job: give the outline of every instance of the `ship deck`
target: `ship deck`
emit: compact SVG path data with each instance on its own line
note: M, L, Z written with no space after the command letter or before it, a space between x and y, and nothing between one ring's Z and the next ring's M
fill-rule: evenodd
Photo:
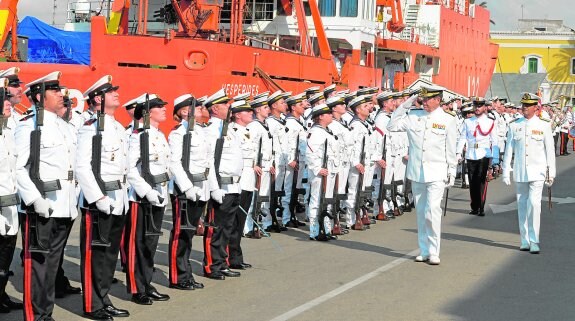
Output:
M538 255L520 252L514 186L505 186L499 178L489 184L487 215L482 217L468 215L468 190L453 188L450 193L447 216L443 220L441 265L436 267L412 262L416 252L416 212L408 213L390 222L379 222L368 231L351 233L329 243L310 242L307 238L307 230L294 230L259 240L243 239L243 245L246 261L254 265L253 269L243 271L240 278L213 281L200 276L195 278L206 285L206 289L184 292L167 288L167 246L171 217L167 214L164 220L164 232L156 255L157 269L154 280L160 292L171 294L171 301L156 302L151 306L139 306L130 302L124 285L125 277L118 267L116 275L121 282L113 286L111 293L114 304L131 312L131 320L300 320L572 320L575 310L572 300L575 295L573 271L575 235L572 231L575 221L573 213L575 170L572 156L557 158L558 175L553 189L552 212L547 207L547 191L543 192L541 240L542 252ZM80 278L79 221L74 226L66 251L64 269L76 287ZM76 295L57 300L54 316L56 320L81 320L81 296ZM20 300L22 296L22 271L17 254L11 267L15 274L10 280L7 293ZM195 272L201 272L201 239L195 238L192 264ZM1 316L1 320L22 321L20 311Z

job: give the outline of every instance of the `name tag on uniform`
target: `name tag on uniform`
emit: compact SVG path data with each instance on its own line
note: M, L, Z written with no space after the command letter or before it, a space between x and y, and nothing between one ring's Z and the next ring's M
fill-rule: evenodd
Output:
M445 130L446 126L447 125L434 123L432 125L433 130L434 129L438 129Z
M532 130L531 133L533 135L542 135L544 134L543 131L537 130Z

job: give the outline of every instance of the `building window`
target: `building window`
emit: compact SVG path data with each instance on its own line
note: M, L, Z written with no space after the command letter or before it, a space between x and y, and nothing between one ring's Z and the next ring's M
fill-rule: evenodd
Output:
M336 0L319 0L318 5L320 13L321 16L330 17L334 17L336 14Z
M358 0L341 0L340 9L340 16L343 17L357 17L358 15Z
M537 73L538 67L538 59L536 58L529 58L528 61L528 73Z
M524 62L521 68L520 69L520 74L537 73L545 73L547 72L542 62L542 57L538 55L534 54L530 54L523 57L524 58Z
M571 58L571 75L575 75L575 58Z

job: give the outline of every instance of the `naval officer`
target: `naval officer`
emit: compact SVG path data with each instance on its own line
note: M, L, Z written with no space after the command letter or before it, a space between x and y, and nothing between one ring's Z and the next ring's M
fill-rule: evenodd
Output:
M454 116L445 112L439 108L444 88L438 87L423 87L420 94L423 99L424 109L415 108L407 111L417 97L413 96L407 100L394 111L387 127L388 131L407 131L410 147L406 175L412 182L417 216L418 238L420 253L415 259L416 262L427 262L432 265L440 265L441 209L441 202L445 188L454 186L457 160L455 151L457 135L456 120Z
M503 163L503 180L506 185L510 185L510 172L513 167L513 176L516 186L518 209L519 228L521 241L520 250L536 254L540 252L539 241L539 234L542 192L544 184L551 186L556 175L555 154L553 136L551 131L550 120L536 115L539 97L533 94L525 93L521 100L524 117L510 123L507 136L507 143ZM513 166L510 166L513 158Z

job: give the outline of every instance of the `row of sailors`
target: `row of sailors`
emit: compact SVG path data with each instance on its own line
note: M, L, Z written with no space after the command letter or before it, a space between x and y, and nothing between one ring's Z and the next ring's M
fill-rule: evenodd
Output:
M23 95L15 68L4 79L18 85L1 88L5 98L3 115L10 116L2 133L2 168L10 179L2 181L2 195L20 198L21 204L2 203L2 292L0 296L14 308L23 308L7 298L4 291L12 256L5 253L14 250L16 234L22 222L24 246L24 320L52 317L54 284L65 245L79 206L82 212L81 235L81 261L84 316L98 320L110 320L115 316L127 316L130 312L114 307L108 296L118 253L121 249L127 275L127 287L134 303L145 304L170 299L167 295L159 293L151 284L154 254L158 241L158 235L148 235L146 217L152 217L153 225L160 226L169 197L172 202L174 226L170 234L170 287L187 290L204 286L194 280L188 261L194 232L180 228L183 221L197 223L208 201L212 200L204 234L204 276L219 280L240 275L235 269L250 268L243 260L240 243L242 232L255 188L256 174L263 179L259 194L265 194L265 172L277 176L276 189L284 191L282 225L290 223L290 175L307 176L312 190L307 212L310 222L310 239L318 239L317 200L317 179L327 174L330 186L334 186L334 173L346 172L339 181L349 181L346 220L349 226L355 223L353 192L360 173L366 174L362 187L371 186L375 166L386 167L381 157L383 130L368 122L374 103L373 92L353 98L340 96L328 97L329 106L319 99L305 118L305 96L288 97L279 91L269 96L256 97L249 103L239 97L232 105L223 91L218 91L195 108L196 119L206 118L208 110L210 121L206 124L195 124L191 138L189 169L182 169L183 138L188 128L186 111L195 99L188 94L175 99L174 113L183 120L166 139L159 129L159 124L166 120L166 102L155 94L145 94L123 105L137 122L141 121L149 105L150 130L124 128L113 116L120 106L118 87L113 85L111 75L101 78L83 94L90 108L82 114L68 113L59 79L61 73L55 72L27 84L27 95L34 105L42 104L44 108L39 155L31 155L31 135L40 124L33 107L16 123L16 114L9 111ZM31 232L29 226L34 215L38 216L38 230L43 234L40 238L48 250L44 253L29 251ZM39 157L39 174L43 182L58 182L56 190L43 190L35 185L29 171L30 160ZM218 170L215 169L215 148L230 107L234 120L225 136ZM101 133L101 186L93 170L93 137ZM149 172L157 179L151 182L144 177L141 137L145 132L149 137ZM354 115L348 124L341 119L347 112L345 98ZM327 168L322 167L323 142L327 142ZM99 233L109 242L108 246L94 245ZM271 215L264 215L263 228L271 226ZM258 152L258 137L261 144L261 165L257 166ZM337 187L338 194L346 193L345 183ZM389 147L390 155L397 148L390 138ZM105 115L102 120L94 116L100 108ZM19 223L18 208L27 214ZM364 163L360 145L365 138ZM97 126L103 120L106 125L100 133ZM309 128L302 122L312 120L314 125ZM392 96L379 96L381 102L389 100ZM302 226L301 222L291 220L292 226ZM94 220L98 220L99 231L94 230ZM185 221L181 215L189 216Z

